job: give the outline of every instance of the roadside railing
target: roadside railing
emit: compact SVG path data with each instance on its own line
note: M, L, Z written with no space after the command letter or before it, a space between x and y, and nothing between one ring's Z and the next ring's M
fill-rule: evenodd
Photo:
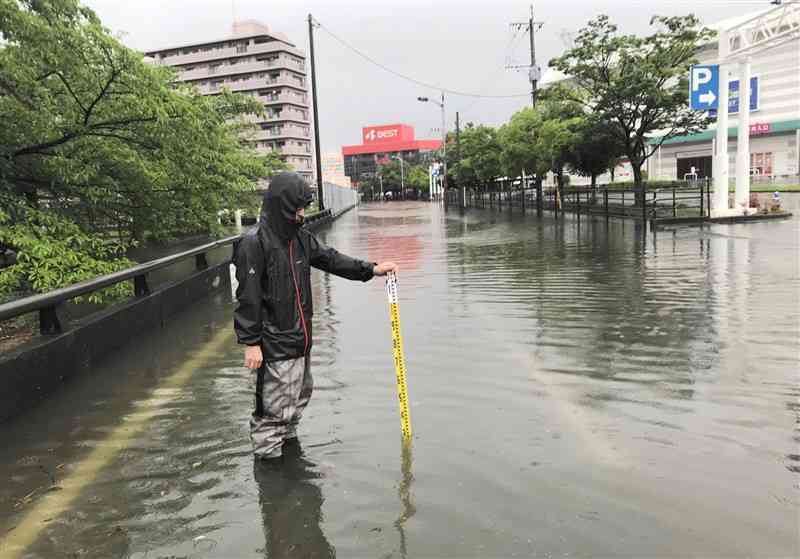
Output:
M112 286L127 281L133 281L134 297L143 297L149 295L151 291L148 279L148 274L194 257L196 272L209 268L207 254L211 251L234 243L241 236L235 235L182 252L137 265L122 271L112 273L56 290L19 299L0 305L0 321L11 319L26 314L38 312L40 333L44 335L58 334L64 331L66 325L61 312L64 304L71 300Z
M143 263L121 271L112 273L42 294L33 295L5 303L0 305L0 321L9 320L27 314L36 312L39 316L39 332L44 335L61 334L67 326L63 310L65 304L73 299L90 294L126 281L133 282L134 298L145 297L151 293L151 287L148 278L149 274L193 258L195 273L209 268L209 259L207 255L212 251L234 244L242 235L234 235L178 253ZM327 219L331 218L333 214L330 209L308 216L305 221L307 227L312 227Z
M585 186L559 188L549 185L536 185L534 179L500 179L483 184L451 189L448 193L448 203L468 207L495 209L514 209L544 211L565 212L649 220L670 218L707 217L710 198L710 183L708 179L688 181L660 182L645 186L644 190L624 185L599 185L595 187Z

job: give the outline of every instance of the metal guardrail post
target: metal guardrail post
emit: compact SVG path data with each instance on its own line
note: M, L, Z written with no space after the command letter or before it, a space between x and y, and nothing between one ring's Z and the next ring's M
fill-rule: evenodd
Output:
M537 216L542 218L543 212L543 188L541 179L537 176L536 182L537 202Z
M204 270L208 268L208 264L207 260L206 253L200 253L195 256L196 269L199 271Z
M56 306L43 308L39 310L39 317L40 333L43 335L54 335L62 333L65 320L61 320L65 317L60 316L62 313L60 309L61 304Z
M700 206L700 217L704 217L704 192L703 183L701 182L699 183L700 189L699 188Z
M148 283L146 274L142 274L134 277L134 292L136 297L141 297L146 296L150 294L150 289Z
M673 185L672 190L672 201L673 217L677 217L676 196L676 187L677 186Z

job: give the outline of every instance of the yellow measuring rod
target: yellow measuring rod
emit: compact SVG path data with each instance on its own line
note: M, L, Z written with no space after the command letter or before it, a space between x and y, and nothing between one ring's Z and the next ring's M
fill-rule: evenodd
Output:
M411 441L412 433L408 399L408 392L406 378L406 371L400 321L398 299L397 279L395 272L388 272L386 284L389 303L393 345L393 350L400 415L403 438L406 443Z

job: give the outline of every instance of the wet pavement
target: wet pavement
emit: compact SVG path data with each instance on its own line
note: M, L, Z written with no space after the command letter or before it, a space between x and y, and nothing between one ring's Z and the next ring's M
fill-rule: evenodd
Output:
M667 231L644 237L633 223L543 218L480 210L444 213L437 206L419 203L369 204L347 214L320 235L344 252L374 260L392 257L402 265L399 288L414 437L412 450L401 447L388 313L383 281L360 284L321 274L314 275L316 345L312 356L316 391L300 429L301 448L291 448L278 468L253 463L246 425L252 404L251 379L231 333L231 297L219 295L197 305L163 330L138 340L22 418L2 427L0 452L0 557L512 557L795 557L800 555L800 403L800 220Z

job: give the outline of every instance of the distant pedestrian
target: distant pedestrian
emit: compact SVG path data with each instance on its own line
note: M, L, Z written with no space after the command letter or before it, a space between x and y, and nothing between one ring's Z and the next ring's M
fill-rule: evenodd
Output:
M255 408L250 423L250 430L255 456L266 459L281 457L284 442L297 437L297 426L312 394L313 382L310 370L310 353L312 346L312 319L311 266L351 280L369 281L375 276L383 276L398 269L393 262L377 264L354 259L324 245L307 229L302 228L305 209L312 200L312 190L298 173L284 172L274 177L265 193L258 227L244 235L236 248L234 257L238 286L236 292L237 304L234 315L234 326L238 342L245 345L245 366L254 371Z

